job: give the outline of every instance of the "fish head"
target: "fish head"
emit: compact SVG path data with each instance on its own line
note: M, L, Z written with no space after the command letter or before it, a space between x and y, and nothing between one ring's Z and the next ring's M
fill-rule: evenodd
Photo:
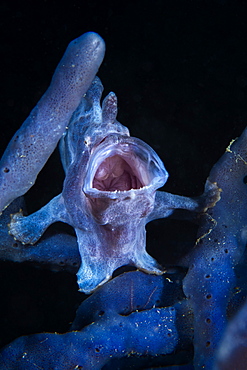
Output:
M90 158L87 164L83 188L83 191L89 203L91 212L99 224L110 224L115 226L133 219L141 219L147 216L153 209L155 195L155 191L164 185L168 178L168 174L161 160L153 149L147 144L141 140L136 138L117 134L110 134L92 149Z

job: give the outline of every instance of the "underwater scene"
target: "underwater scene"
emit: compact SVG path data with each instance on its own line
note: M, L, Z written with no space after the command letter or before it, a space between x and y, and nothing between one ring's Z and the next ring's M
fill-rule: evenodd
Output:
M128 3L74 1L61 8L56 1L39 1L35 8L30 1L14 5L2 3L2 55L0 66L2 81L2 121L0 179L1 340L0 369L192 369L240 370L246 368L247 287L246 283L247 199L247 130L247 82L246 23L247 3L217 0L206 2L200 1L148 1Z

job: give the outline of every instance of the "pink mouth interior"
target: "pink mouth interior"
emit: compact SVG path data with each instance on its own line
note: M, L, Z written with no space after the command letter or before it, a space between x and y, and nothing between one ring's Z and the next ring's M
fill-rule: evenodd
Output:
M93 187L101 191L127 191L133 189L139 189L144 186L141 181L136 175L131 167L121 156L117 155L112 156L107 158L102 162L97 170L93 180Z

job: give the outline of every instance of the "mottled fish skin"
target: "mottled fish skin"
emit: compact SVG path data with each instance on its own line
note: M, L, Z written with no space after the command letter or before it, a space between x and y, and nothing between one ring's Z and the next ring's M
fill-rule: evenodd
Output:
M23 124L13 137L4 153L0 163L0 212L8 206L13 200L27 192L35 182L37 176L54 150L58 142L65 130L73 113L79 105L81 98L86 92L95 76L104 57L105 49L105 44L102 38L97 34L92 32L88 32L71 42L57 67L52 79L50 86Z
M104 100L101 107L100 101L103 89L100 79L96 77L71 119L67 129L60 141L60 152L66 175L62 193L53 199L45 206L34 214L24 217L19 213L13 216L10 226L10 233L16 238L26 244L35 244L49 225L56 221L65 222L73 226L76 232L81 259L81 266L77 274L79 289L88 294L111 278L113 271L119 267L128 264L133 265L149 273L162 274L163 270L157 263L146 251L146 235L145 226L152 219L170 216L176 208L198 211L202 209L198 200L161 192L156 196L156 190L165 184L168 174L161 160L151 147L139 139L131 137L127 128L117 121L117 99L114 93L110 93ZM203 197L203 208L205 202Z
M103 88L100 80L96 77L87 93L76 110L60 143L60 152L66 175L62 193L53 199L42 209L27 217L23 217L21 213L14 215L10 225L10 233L24 243L32 244L36 242L51 223L59 220L71 224L75 229L82 261L81 266L77 274L79 287L82 291L89 293L109 279L115 269L125 264L131 264L153 273L162 273L156 262L145 250L145 227L147 215L153 210L156 189L164 184L168 176L162 162L154 151L145 143L138 139L130 137L128 129L116 120L117 108L117 100L114 93L110 93L104 100L101 109L100 101ZM103 169L99 169L105 159L111 180L101 179ZM98 185L106 186L106 182L109 181L109 189L99 189L94 184L96 176ZM114 169L110 168L112 159ZM112 183L116 187L111 190Z
M61 221L70 224L75 230L81 258L81 266L77 274L79 289L86 293L90 293L105 282L110 279L115 269L128 264L133 265L149 273L162 274L164 271L146 251L146 234L145 225L152 220L169 216L177 209L183 209L195 212L205 211L211 201L208 195L212 189L206 189L205 194L201 197L193 199L162 192L156 193L157 189L163 186L167 180L168 174L161 160L151 147L139 139L131 137L127 128L117 121L117 96L112 92L108 94L101 104L101 98L103 87L99 78L95 77L91 85L74 112L60 141L60 149L62 162L66 174L62 193L54 198L45 206L33 214L25 217L20 213L14 215L10 224L10 233L18 240L25 244L33 244L37 242L49 225L57 221ZM59 73L55 73L56 79L65 80L62 70L58 68ZM45 143L50 136L46 135L43 139ZM103 55L100 51L96 61ZM38 147L36 155L40 155Z

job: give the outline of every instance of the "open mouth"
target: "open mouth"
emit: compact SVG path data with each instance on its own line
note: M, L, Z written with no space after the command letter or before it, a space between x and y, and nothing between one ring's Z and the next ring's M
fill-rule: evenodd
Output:
M141 178L135 172L133 168L129 165L127 161L118 154L116 154L107 158L102 162L97 170L93 179L93 188L103 191L127 191L131 189L138 189L146 185L141 182Z
M164 185L168 177L168 175L161 160L151 147L139 139L135 138L117 135L110 135L94 150L88 163L87 172L84 184L84 192L89 195L96 197L106 196L112 198L117 198L123 192L133 191L149 187L152 187L154 190Z

